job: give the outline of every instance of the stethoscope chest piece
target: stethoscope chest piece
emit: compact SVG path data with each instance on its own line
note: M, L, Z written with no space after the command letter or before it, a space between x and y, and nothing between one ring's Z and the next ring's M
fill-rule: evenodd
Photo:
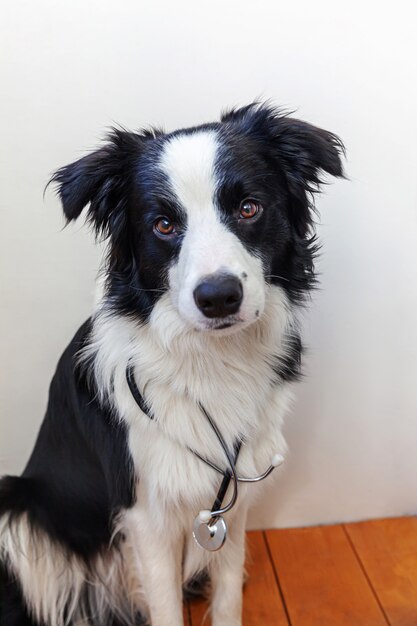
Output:
M216 551L223 547L226 540L227 532L227 526L223 516L218 516L206 522L201 520L200 515L197 515L194 521L193 528L193 536L198 545L204 549L210 551Z

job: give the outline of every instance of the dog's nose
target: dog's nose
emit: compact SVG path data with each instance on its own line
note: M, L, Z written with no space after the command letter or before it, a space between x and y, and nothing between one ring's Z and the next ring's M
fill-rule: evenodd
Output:
M194 291L194 299L197 306L204 315L209 318L222 318L234 314L239 310L243 297L243 291L241 281L236 277L229 274L221 274L208 277L197 286Z

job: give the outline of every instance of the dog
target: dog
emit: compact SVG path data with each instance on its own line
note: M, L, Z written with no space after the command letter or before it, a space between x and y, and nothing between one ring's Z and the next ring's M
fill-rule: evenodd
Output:
M231 478L225 453L203 412L212 416L229 451L241 445L236 465L240 476L258 475L276 453L286 453L281 424L300 373L302 348L297 313L315 285L314 260L318 245L314 231L314 192L319 191L322 173L341 178L344 146L338 136L298 120L268 104L256 103L224 113L220 121L169 133L152 129L135 133L115 128L100 149L57 171L53 177L67 222L75 221L86 207L86 218L98 237L108 241L101 293L91 318L81 326L61 357L50 388L47 411L30 459L21 477L4 476L0 483L0 548L3 626L116 626L149 623L155 626L183 626L182 602L184 585L206 573L210 581L212 626L241 626L246 513L261 487L241 485L235 507L227 515L228 539L220 551L206 551L196 544L192 534L194 517L214 500L222 478L204 458Z

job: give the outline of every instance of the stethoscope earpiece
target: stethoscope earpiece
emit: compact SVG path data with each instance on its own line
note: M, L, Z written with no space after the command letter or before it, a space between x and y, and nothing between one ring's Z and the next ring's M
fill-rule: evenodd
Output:
M284 462L284 458L283 455L277 453L277 454L274 455L271 462L271 466L274 468L278 467Z
M201 523L206 523L212 518L212 514L210 510L206 509L208 510L201 510L199 513L198 518Z

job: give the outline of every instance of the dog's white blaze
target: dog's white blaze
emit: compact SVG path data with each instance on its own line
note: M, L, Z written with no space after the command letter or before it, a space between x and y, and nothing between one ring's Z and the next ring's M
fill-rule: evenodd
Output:
M160 165L168 176L172 189L189 216L193 213L203 213L212 206L216 185L214 169L218 147L215 131L200 131L192 134L179 135L169 140L166 145L162 155Z
M205 328L207 321L195 305L193 294L195 287L206 276L220 272L235 274L243 283L244 295L239 317L242 322L251 323L263 312L265 301L265 291L261 260L249 253L235 235L222 223L216 200L216 192L221 182L216 172L216 160L218 148L217 137L215 131L200 131L189 135L180 135L168 141L161 159L160 166L168 177L172 190L187 216L187 229L182 245L178 261L170 268L169 277L172 299L180 314L196 328Z

